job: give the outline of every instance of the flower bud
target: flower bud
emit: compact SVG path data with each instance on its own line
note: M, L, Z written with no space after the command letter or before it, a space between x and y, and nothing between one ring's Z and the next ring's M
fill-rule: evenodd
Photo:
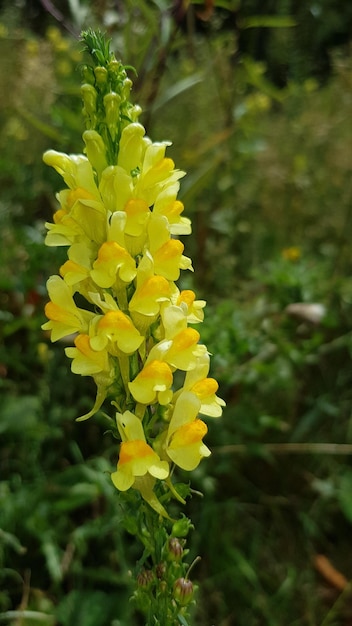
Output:
M84 108L84 112L88 117L92 118L93 124L96 116L96 105L97 93L95 89L91 84L86 83L81 86L81 95L83 100Z
M153 571L144 569L137 576L137 583L139 587L142 587L147 589L151 587L154 577Z
M125 74L124 70L122 68L121 63L114 58L108 64L107 69L108 67L108 72L109 78L111 82L112 88L113 89L115 90L119 82L121 84L121 80Z
M165 575L166 571L166 564L163 562L161 562L157 564L156 569L156 575L158 579L163 579Z
M181 606L185 606L190 603L193 597L194 592L193 585L191 581L183 577L176 580L174 584L174 598Z
M92 165L95 169L97 173L99 178L100 178L102 172L107 166L106 154L106 150L104 142L101 136L94 130L86 130L83 134L83 139L86 145L86 152L89 160Z
M108 77L108 73L106 68L101 66L97 66L99 67L94 68L94 72L96 80L97 85L101 87L102 86L106 85Z
M181 543L177 537L171 537L168 543L169 552L168 555L169 560L178 562L181 561L183 554L183 548Z
M190 520L185 517L182 517L182 518L178 520L173 524L172 529L172 533L171 533L173 537L186 537L189 531L189 530L194 528Z
M131 79L127 78L126 78L123 83L123 88L122 93L125 100L129 100L130 93L131 89L133 83L132 83Z
M134 105L130 107L128 111L130 119L133 121L131 122L136 122L142 111L142 108L138 105Z
M82 68L82 74L84 82L92 85L94 85L95 81L94 73L93 72L93 68L87 65L84 65Z
M120 96L114 92L112 93L108 93L104 98L104 105L106 118L106 122L111 136L113 140L115 139L118 127L119 113L119 108L121 100Z

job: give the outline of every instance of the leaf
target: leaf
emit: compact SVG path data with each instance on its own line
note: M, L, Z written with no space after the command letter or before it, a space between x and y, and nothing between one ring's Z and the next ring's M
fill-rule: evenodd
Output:
M42 550L45 557L48 570L52 578L56 582L61 582L63 573L61 566L61 561L59 547L50 540L45 540L42 545Z
M203 81L202 75L198 73L199 74L194 74L179 81L165 91L161 97L157 99L153 106L153 113L167 104L169 101L178 96L183 92L191 88L195 85Z
M17 537L11 533L5 531L0 528L0 544L2 541L4 545L10 546L19 554L23 554L26 552L26 548L22 545Z
M59 621L62 626L95 626L104 625L110 623L109 615L111 611L112 605L114 598L109 599L109 596L103 592L97 591L82 592L75 590L67 595L61 602L57 610L57 616Z
M23 438L27 437L34 434L40 436L46 434L47 430L46 426L40 423L39 416L41 408L40 403L40 397L26 395L21 397L13 396L6 397L2 404L0 427L0 434L9 433L13 435L15 434Z
M352 490L352 471L346 471L344 475L340 478L340 483L337 490L337 496L340 507L347 520L352 523L352 500L351 496Z
M3 613L0 613L0 621L8 622L12 624L19 623L23 626L29 625L34 626L38 625L43 626L52 626L56 623L54 617L48 614L42 612L29 610L22 611L18 610L14 610L12 611L7 611Z
M243 29L263 27L266 28L287 28L296 26L297 24L296 20L292 16L268 15L257 15L244 18L240 21L240 27Z

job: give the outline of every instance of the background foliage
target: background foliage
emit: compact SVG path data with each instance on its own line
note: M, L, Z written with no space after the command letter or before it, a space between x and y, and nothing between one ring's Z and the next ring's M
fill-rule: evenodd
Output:
M42 165L41 154L48 147L76 153L82 150L79 88L81 55L77 36L83 26L105 27L124 62L137 67L133 98L144 107L143 122L154 140L171 139L169 154L188 174L182 185L182 199L193 222L193 235L186 243L186 253L194 258L195 274L182 280L208 302L201 336L213 354L213 371L228 404L222 421L210 429L207 441L214 453L193 475L193 486L206 496L192 498L187 511L195 523L190 549L203 557L196 573L200 586L194 624L224 626L305 626L350 624L352 618L350 537L352 518L351 326L352 290L350 242L351 235L352 63L350 44L352 4L321 0L313 2L286 0L238 0L198 2L75 0L60 3L25 1L0 3L0 115L2 146L0 157L0 393L0 622L18 625L123 626L137 622L130 604L130 570L140 555L122 522L121 507L108 475L117 459L116 447L99 416L80 426L74 418L90 408L94 391L86 380L71 375L62 345L51 345L40 329L46 297L45 281L58 268L58 251L43 247L44 222L51 219L58 177Z

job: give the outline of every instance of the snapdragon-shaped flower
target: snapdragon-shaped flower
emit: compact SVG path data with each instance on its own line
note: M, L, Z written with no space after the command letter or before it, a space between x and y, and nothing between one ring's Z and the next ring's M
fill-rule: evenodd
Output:
M169 464L165 461L161 461L157 454L146 441L142 424L139 418L129 411L116 415L118 429L122 440L120 451L119 459L116 472L112 473L111 477L114 484L120 491L125 491L131 487L137 477L145 476L148 472L153 477L161 480L167 478L169 471Z
M65 186L57 195L59 205L51 222L47 224L47 246L67 246L67 259L59 269L60 275L50 277L47 286L50 300L44 309L49 320L42 327L51 332L52 341L71 337L72 343L65 350L75 374L92 377L97 385L97 395L93 408L79 420L93 416L108 398L118 407L116 433L121 441L116 471L111 474L112 482L119 491L134 489L161 515L167 515L158 498L163 489L175 495L170 469L175 465L186 471L192 470L211 452L203 442L208 428L199 415L218 418L225 403L216 394L219 385L209 375L210 357L198 331L192 326L203 322L205 301L199 300L191 289L181 290L175 285L184 270L193 270L191 259L184 255L184 244L178 238L191 233L191 221L183 215L184 207L178 196L180 181L184 174L166 154L169 141L153 143L138 120L140 108L129 101L131 82L123 65L117 61L106 43L89 31L83 37L94 60L94 67L84 67L83 101L86 129L83 135L85 154L68 155L50 150L44 154L44 161L56 170L63 179Z

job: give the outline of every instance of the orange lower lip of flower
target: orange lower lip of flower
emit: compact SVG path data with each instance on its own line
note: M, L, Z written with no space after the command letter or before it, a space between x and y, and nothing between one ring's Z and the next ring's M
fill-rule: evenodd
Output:
M89 355L93 352L89 342L89 336L85 334L80 334L75 338L74 343L77 349L84 355L89 357Z
M179 305L183 302L185 302L188 306L192 305L195 299L195 295L193 291L191 290L182 290L178 298L177 303Z
M126 250L115 241L109 241L104 243L103 243L98 252L98 258L96 263L109 261L114 260L119 260L123 258L128 258L129 256Z
M178 448L190 445L202 440L202 439L207 433L208 429L205 423L201 419L197 419L190 423L182 426L175 432L173 436L170 444L170 448Z
M50 300L45 306L45 315L49 320L72 324L72 322L77 321L74 315L69 311L67 311L63 308L57 305Z
M218 389L218 384L216 380L212 378L207 378L200 381L195 384L192 388L192 390L198 397L203 398L207 397L215 393Z
M82 188L78 187L77 189L73 190L70 191L67 198L67 204L71 209L77 200L90 200L94 199L94 198L91 193L90 193L86 190Z
M53 220L55 224L59 224L62 220L67 214L67 210L66 212L64 209L60 209L56 211L53 216Z
M127 203L124 208L124 210L126 213L128 217L133 218L144 213L147 214L149 213L149 209L148 204L144 200L138 199L132 199L127 202Z
M170 385L172 384L173 378L171 370L168 364L162 361L154 360L144 367L138 376L139 379L162 379L166 381Z
M173 339L173 342L171 350L174 351L181 351L185 350L198 342L200 338L200 334L195 329L191 328L186 328L175 336Z
M162 247L158 249L155 255L156 258L159 263L176 257L182 255L184 248L183 244L178 240L171 239L165 243Z
M119 460L118 465L120 466L130 462L137 458L141 459L155 454L151 447L148 444L141 440L135 440L133 441L122 442L120 450Z
M120 311L108 311L98 323L98 328L100 329L125 330L130 330L132 326L132 323L126 315Z
M82 267L75 262L71 260L67 260L60 268L60 275L64 277L67 273L72 272L82 272Z
M184 210L184 206L182 202L178 200L176 200L171 204L166 207L166 213L170 218L174 216L174 217L178 217Z
M162 297L170 297L170 287L168 281L164 277L160 276L153 276L144 283L139 291L139 296L140 298L157 296Z

